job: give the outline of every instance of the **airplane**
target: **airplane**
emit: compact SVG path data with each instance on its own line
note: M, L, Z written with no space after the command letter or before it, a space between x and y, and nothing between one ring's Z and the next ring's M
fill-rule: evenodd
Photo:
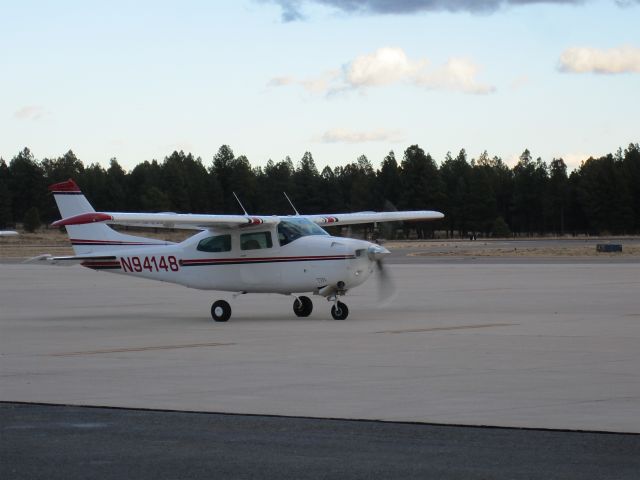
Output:
M19 233L15 231L5 230L0 230L0 236L17 236L18 234Z
M381 275L386 275L381 260L391 253L385 247L363 240L332 236L321 227L408 220L423 221L444 218L443 214L436 211L410 211L301 215L291 203L296 215L280 216L249 215L241 204L244 215L110 212L96 212L74 181L69 180L49 186L63 219L51 223L55 227L66 227L75 255L63 257L41 255L26 262L60 265L79 264L88 268L183 285L190 288L233 292L234 296L250 293L275 293L294 296L293 311L299 317L308 317L313 311L313 301L304 293L311 293L325 298L332 303L331 314L335 320L345 320L349 313L348 306L339 300L351 289L364 283L377 267ZM108 225L198 230L195 234L178 243L124 234L113 229ZM231 306L226 300L216 300L211 307L211 317L217 322L227 322L231 316Z

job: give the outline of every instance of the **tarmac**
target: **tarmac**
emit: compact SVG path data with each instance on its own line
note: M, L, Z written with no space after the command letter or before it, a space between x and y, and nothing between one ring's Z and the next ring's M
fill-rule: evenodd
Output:
M230 296L73 267L22 265L13 260L0 264L0 479L136 478L314 478L565 479L636 479L640 470L640 259L634 256L560 257L485 257L472 255L423 256L417 248L398 248L386 266L397 287L395 295L381 302L375 277L345 297L351 313L346 321L331 320L329 302L315 296L312 316L300 319L292 313L292 298L276 295ZM232 302L233 316L227 324L214 323L208 314L211 302L222 297Z
M622 479L637 480L640 469L640 436L634 435L464 427L360 421L108 409L100 408L0 404L0 478L7 480L20 478L53 480L98 479L181 479L194 478L231 479L374 479L378 478L476 480L499 479L519 480L544 479L581 480Z
M228 324L216 324L208 316L211 301L230 296L73 267L53 267L13 264L0 264L0 401L331 418L640 433L640 264L560 263L536 264L392 264L388 269L398 288L394 299L380 305L375 278L344 298L351 311L347 321L332 321L329 302L315 296L312 316L300 319L292 314L292 298L276 295L245 295L231 301L234 313Z

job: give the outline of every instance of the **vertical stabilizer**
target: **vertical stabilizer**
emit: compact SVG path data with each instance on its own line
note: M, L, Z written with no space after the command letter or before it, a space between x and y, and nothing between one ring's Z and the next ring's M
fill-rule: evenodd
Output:
M71 225L65 227L76 255L97 254L142 246L171 244L168 242L123 234L114 230L107 225L102 223ZM48 188L53 194L62 218L66 218L86 213L94 213L95 211L76 183L71 178L69 180L52 185Z

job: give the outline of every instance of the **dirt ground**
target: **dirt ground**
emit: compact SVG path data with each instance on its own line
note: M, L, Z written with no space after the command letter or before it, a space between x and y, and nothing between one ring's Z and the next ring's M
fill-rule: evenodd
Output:
M21 235L8 237L0 237L0 258L8 260L12 259L16 260L29 258L46 253L56 256L74 255L67 233L58 229L50 229L32 233L19 232ZM175 242L179 242L195 233L193 230L183 231L160 231L156 229L147 229L143 232L133 231L127 231L128 234L162 239Z
M572 239L561 239L479 240L472 242L465 240L428 240L388 241L383 244L391 250L402 249L410 256L447 257L451 256L496 257L588 257L592 256L633 257L640 257L640 239L633 237L614 239L600 239L590 238L583 241ZM17 237L0 237L0 259L18 261L45 253L58 256L74 255L66 232L55 229L49 229L34 233L21 232ZM127 233L178 242L194 234L194 231L146 229L142 231L127 231ZM611 241L623 245L623 253L597 253L595 247L596 243L607 243Z
M590 257L594 256L603 257L640 257L640 242L635 238L617 239L613 241L592 239L582 242L567 239L547 240L536 239L518 240L480 240L472 242L464 240L440 241L391 241L384 244L386 248L393 250L399 248L417 251L408 253L409 256L434 256L445 257L449 256L498 257ZM622 244L623 252L607 253L597 252L596 243L611 243Z

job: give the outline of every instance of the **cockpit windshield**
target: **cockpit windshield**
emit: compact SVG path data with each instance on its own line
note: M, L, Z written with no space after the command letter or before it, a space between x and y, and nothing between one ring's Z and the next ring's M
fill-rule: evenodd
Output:
M280 221L277 227L279 241L281 246L283 246L301 237L319 235L329 235L324 230L313 222L305 218L287 218Z

